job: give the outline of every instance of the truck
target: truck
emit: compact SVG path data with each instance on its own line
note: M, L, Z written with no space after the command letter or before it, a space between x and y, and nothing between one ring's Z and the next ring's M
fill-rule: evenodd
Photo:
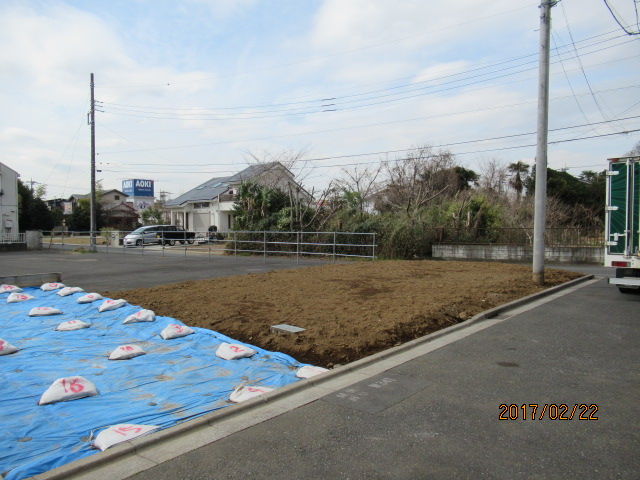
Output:
M615 278L609 278L609 284L616 285L621 293L634 293L640 291L640 156L625 157L608 159L608 165L606 187L605 244L604 266L616 268Z

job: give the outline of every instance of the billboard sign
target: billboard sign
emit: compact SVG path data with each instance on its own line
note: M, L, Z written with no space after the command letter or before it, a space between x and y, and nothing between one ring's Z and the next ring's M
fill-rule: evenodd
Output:
M139 211L143 211L153 206L153 198L150 198L146 199L138 199L135 204L135 208Z
M73 212L72 202L64 202L63 205L63 214L66 215L71 215Z
M154 180L132 179L130 180L122 180L122 191L126 194L131 197L154 197Z

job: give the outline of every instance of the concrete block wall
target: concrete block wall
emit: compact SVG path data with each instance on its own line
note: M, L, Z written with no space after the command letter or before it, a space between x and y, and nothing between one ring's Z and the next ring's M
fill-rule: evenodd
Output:
M464 244L433 244L433 258L440 258L450 260L459 260L463 259L472 260L497 261L530 262L533 258L533 250L532 246L510 245ZM604 263L604 248L600 247L545 247L545 260L554 263L568 263L577 264L581 263L600 264Z
M26 242L28 250L38 250L42 249L42 242L43 236L42 231L38 230L26 231Z

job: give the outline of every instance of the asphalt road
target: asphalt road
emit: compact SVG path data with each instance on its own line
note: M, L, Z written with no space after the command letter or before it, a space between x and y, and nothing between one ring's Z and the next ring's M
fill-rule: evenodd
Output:
M80 286L86 291L95 291L99 293L135 288L140 288L185 281L264 272L323 264L328 262L305 259L297 263L295 258L275 257L259 257L192 254L185 256L183 251L166 249L163 254L162 247L126 248L124 255L122 248L115 249L112 253L87 253L83 254L50 250L0 253L0 276L58 272L62 273L62 282L70 286Z

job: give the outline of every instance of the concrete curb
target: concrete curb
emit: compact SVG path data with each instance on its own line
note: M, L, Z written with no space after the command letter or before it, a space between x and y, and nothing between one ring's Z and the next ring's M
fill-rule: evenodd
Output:
M44 273L10 276L0 277L0 283L5 284L11 284L20 287L39 286L45 283L61 282L61 273L57 272L51 273Z
M143 436L117 445L105 451L40 474L31 478L39 480L62 480L98 467L129 455L141 455L144 450L162 443L164 441L178 437L249 412L261 406L300 392L310 387L319 386L340 376L360 370L372 364L405 352L417 347L496 316L503 312L574 286L592 279L595 275L587 275L482 312L466 321L438 331L340 367L312 378L291 384L245 402L211 412L166 429Z

